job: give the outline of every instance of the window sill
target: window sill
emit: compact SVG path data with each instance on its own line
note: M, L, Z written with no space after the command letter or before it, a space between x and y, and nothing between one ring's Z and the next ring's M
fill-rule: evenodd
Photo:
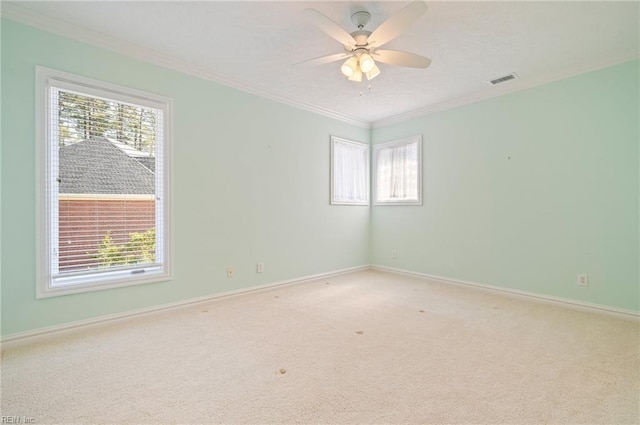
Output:
M154 272L148 272L141 276L129 277L123 278L121 273L117 276L109 278L105 277L99 279L93 278L88 278L70 280L65 283L57 283L51 286L50 279L38 288L36 298L40 299L45 298L103 290L124 287L153 283L157 283L172 280L171 274L166 271L159 270Z

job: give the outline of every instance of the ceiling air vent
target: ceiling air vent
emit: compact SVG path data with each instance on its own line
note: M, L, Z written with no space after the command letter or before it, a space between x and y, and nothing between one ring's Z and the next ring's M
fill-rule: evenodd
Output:
M493 79L489 81L492 85L497 85L503 83L507 81L512 80L517 78L517 76L515 73L511 73L506 75Z

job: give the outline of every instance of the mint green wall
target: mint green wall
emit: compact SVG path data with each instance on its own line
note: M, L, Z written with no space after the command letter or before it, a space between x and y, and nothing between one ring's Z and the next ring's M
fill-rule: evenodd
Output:
M4 335L370 263L627 309L639 310L640 211L639 86L637 61L371 131L301 110L5 20L2 24L0 191L2 335ZM35 64L164 95L174 100L173 177L174 281L39 300L35 300ZM423 133L424 177L424 205L419 207L378 207L365 207L329 206L329 134L376 143ZM582 289L575 285L576 273L589 273L591 286ZM225 267L234 266L237 275L231 280L225 277ZM265 261L265 274L255 274L255 262ZM400 252L397 261L390 258L391 249Z
M5 20L2 24L2 188L2 331L4 335L120 312L346 268L368 264L369 208L329 206L329 134L366 142L371 134L368 130L238 91L224 86L135 60L95 47ZM174 280L170 282L35 300L35 148L35 65L41 65L113 83L137 88L173 98L173 194ZM255 274L256 261L265 261L265 273ZM236 275L232 280L225 277L226 266L235 267Z
M372 131L372 144L417 134L423 134L423 206L413 207L381 206L372 208L371 263L428 274L633 310L639 309L639 94L639 61L624 64L390 126ZM585 289L576 285L577 273L589 273L591 285ZM398 260L391 260L390 250L398 250Z

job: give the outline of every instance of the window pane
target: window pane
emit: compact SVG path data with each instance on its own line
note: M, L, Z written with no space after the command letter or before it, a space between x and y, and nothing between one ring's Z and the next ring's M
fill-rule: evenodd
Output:
M375 174L376 203L417 203L421 202L420 185L420 171L421 167L420 148L420 137L415 137L405 141L392 142L375 147L376 166Z
M369 151L368 145L332 137L332 203L337 204L362 204L367 205L369 198L368 190Z
M57 106L57 136L58 168L57 172L58 216L58 259L54 268L59 275L82 271L105 270L156 263L156 219L156 134L162 111L79 94L53 88L52 104Z

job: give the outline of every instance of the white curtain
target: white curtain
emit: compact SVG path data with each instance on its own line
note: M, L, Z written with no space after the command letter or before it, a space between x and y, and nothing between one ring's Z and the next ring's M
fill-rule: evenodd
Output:
M333 202L365 203L368 202L368 187L367 182L368 178L368 147L365 145L341 142L336 140L333 146Z
M376 171L376 201L405 201L418 200L418 142L413 142L382 148L377 150Z

